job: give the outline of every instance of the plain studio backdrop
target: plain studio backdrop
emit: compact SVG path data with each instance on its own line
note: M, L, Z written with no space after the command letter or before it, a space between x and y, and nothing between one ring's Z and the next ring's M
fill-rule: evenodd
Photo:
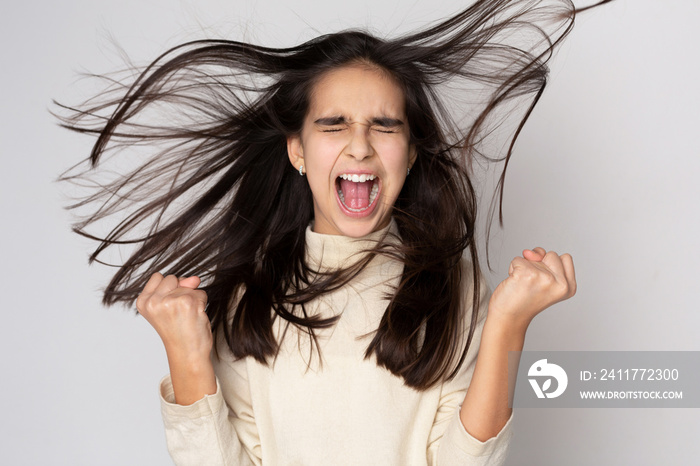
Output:
M160 340L146 322L131 311L102 308L99 293L111 270L86 264L89 242L70 232L64 189L52 182L62 171L86 155L92 139L60 130L48 112L53 97L74 104L91 90L77 78L79 71L109 72L123 65L110 36L136 64L143 64L167 48L185 40L207 37L242 39L273 46L292 45L320 33L360 26L387 33L406 32L453 14L469 3L452 0L322 2L314 0L256 2L252 0L125 0L121 2L66 0L58 2L4 2L2 9L1 137L2 165L2 262L3 310L0 339L2 353L0 463L10 465L169 465L159 410L156 385L168 369ZM700 5L696 0L620 0L579 17L574 31L551 63L551 83L520 139L506 180L504 230L494 229L492 285L505 278L510 258L535 245L574 255L580 292L573 299L544 312L531 324L526 350L700 350L696 294L700 253L697 203L700 198L700 156L697 146L700 101L698 56ZM700 417L695 409L517 409L515 434L508 465L691 464L700 456Z

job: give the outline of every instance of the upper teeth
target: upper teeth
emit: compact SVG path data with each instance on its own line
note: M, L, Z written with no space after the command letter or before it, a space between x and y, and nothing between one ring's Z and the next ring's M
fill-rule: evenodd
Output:
M371 181L375 179L375 175L369 174L360 174L362 175L354 174L341 174L340 178L354 182L362 182Z

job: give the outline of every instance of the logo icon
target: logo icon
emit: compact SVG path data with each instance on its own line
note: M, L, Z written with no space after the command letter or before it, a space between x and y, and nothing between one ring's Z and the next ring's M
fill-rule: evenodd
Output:
M541 359L532 364L528 372L529 381L538 398L555 398L561 395L565 390L568 383L568 378L566 373L563 368L555 364L547 362L547 359ZM556 389L550 392L548 392L552 384L552 379L557 380ZM542 385L539 385L538 378L544 379Z

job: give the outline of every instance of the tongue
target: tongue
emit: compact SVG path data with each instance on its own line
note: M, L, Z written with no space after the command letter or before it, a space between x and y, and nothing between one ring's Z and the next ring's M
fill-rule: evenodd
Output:
M344 198L345 205L353 209L363 209L368 207L370 192L372 187L373 181L359 182L358 183L347 180L340 179L340 185Z

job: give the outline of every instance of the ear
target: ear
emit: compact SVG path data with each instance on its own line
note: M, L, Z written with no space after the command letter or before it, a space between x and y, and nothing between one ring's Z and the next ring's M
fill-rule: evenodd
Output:
M416 144L411 144L409 150L409 156L408 167L410 170L413 166L417 157L417 149L415 145Z
M298 172L300 166L304 165L303 148L300 136L296 135L287 138L287 150L289 159L291 163Z

